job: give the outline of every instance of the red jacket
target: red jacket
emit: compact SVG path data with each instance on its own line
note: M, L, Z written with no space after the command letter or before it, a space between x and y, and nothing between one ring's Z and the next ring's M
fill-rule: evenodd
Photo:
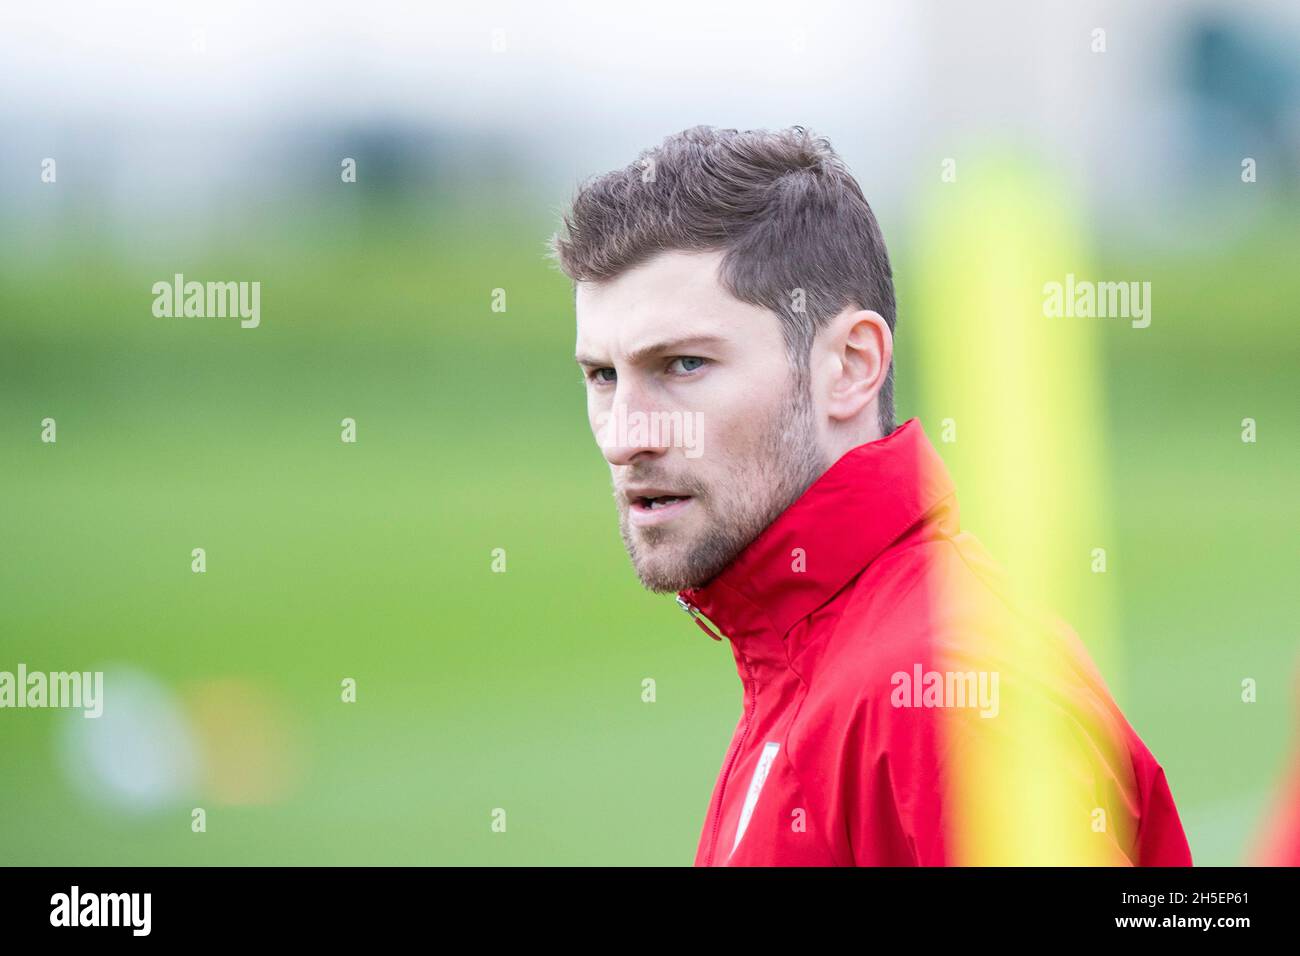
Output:
M705 587L680 591L677 601L729 639L743 687L743 710L714 788L694 865L1192 864L1188 846L1162 769L1118 709L1080 641L1068 627L1047 615L1027 613L1012 599L1006 577L972 536L960 530L953 483L917 419L911 419L888 436L850 450Z

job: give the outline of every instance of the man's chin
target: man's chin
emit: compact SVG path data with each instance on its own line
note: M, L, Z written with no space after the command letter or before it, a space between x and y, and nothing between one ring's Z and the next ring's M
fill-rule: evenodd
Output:
M629 555L636 573L643 586L651 592L668 594L691 588L702 587L712 581L731 559L732 553L716 553L709 547L700 547L697 542L677 541L652 546L634 539L627 542Z
M694 523L686 525L639 527L630 526L625 520L620 523L625 546L639 580L650 592L666 594L705 586L725 567L740 549L744 542L720 539L714 529L701 527Z
M639 580L646 589L655 593L674 593L697 584L679 553L679 548L662 545L652 547L638 541L628 552Z
M672 594L685 589L699 586L703 583L696 580L690 576L674 570L655 567L648 568L643 565L634 565L636 572L641 583L646 590L660 594Z

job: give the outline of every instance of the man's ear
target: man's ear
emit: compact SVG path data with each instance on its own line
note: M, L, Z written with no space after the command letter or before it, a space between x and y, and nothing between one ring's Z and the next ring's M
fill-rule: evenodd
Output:
M838 315L826 329L831 373L829 384L827 412L832 419L844 423L851 422L871 403L885 382L892 357L892 334L884 318L876 311L864 309L848 309Z

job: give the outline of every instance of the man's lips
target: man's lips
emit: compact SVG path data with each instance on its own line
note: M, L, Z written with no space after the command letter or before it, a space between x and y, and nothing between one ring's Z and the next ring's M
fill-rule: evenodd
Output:
M694 500L693 496L656 488L637 488L623 492L628 505L630 523L635 526L642 527L664 523L679 516L693 504Z

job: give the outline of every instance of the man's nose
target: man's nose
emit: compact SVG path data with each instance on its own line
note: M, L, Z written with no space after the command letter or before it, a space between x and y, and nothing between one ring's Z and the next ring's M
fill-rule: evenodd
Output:
M621 394L615 394L612 404L602 415L603 421L597 421L597 438L604 456L611 465L626 466L638 460L644 461L662 455L669 446L670 430L655 427L662 410L652 408L642 395L631 389L624 391L620 389Z

